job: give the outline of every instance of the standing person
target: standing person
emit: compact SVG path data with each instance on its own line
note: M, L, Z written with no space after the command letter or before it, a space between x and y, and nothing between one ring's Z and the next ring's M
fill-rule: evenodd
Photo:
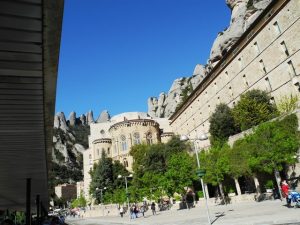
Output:
M143 204L140 209L141 214L142 212L143 217L146 217L144 216L145 210L145 206Z
M124 213L124 209L121 205L119 212L120 212L120 216L123 217Z
M131 219L135 219L136 217L135 218L134 207L132 206L131 205L130 210Z
M153 203L152 201L151 208L153 215L156 215L156 210L154 201Z
M290 200L288 198L289 186L286 181L287 180L283 180L281 185L282 195L285 199L286 198L287 205L289 206L290 204Z

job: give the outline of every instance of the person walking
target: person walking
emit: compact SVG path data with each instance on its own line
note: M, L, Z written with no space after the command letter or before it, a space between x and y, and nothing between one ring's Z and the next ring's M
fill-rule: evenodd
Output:
M282 195L285 199L286 197L287 206L290 206L290 202L291 203L289 198L288 197L289 190L289 186L286 181L287 180L283 180L281 186Z
M155 215L156 215L156 207L154 202L152 202L151 206L152 214Z
M120 212L120 216L123 217L124 213L124 209L121 205L119 212Z

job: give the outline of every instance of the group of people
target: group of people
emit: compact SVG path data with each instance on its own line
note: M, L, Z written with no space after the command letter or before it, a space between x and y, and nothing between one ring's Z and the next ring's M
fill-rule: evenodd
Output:
M136 204L131 205L131 207L129 209L130 217L131 219L135 219L142 216L145 217L145 213L148 209L148 206L145 202L143 205L139 206ZM153 201L150 206L151 210L153 215L156 215L156 205ZM123 217L125 213L124 207L121 206L119 210L121 218L122 217Z
M287 207L292 207L292 203L293 203L293 207L300 207L300 193L294 190L293 187L290 191L290 188L286 180L283 180L281 186L282 197L285 198L286 198ZM295 183L294 185L291 186L295 186Z

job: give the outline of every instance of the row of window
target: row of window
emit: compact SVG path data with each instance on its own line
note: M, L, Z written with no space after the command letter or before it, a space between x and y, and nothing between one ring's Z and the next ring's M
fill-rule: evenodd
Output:
M121 151L126 151L128 150L128 146L126 137L125 135L121 135L119 141L120 139L120 143ZM132 136L133 145L136 145L141 144L141 138L139 133L137 132L135 132ZM146 135L146 143L150 145L151 144L153 144L152 132L148 132ZM114 153L117 154L119 150L119 146L118 141L117 139L114 143Z
M290 60L287 62L288 66L288 72L292 80L296 75L297 75L292 61ZM288 49L285 41L282 41L278 44L280 44L280 48L285 57L289 57L290 53ZM276 35L277 35L277 38L282 33L278 22L277 21L273 23L273 27ZM272 86L268 76L263 79L265 80L266 90L270 92L273 91ZM259 61L259 66L261 70L264 74L267 74L267 70L264 62L262 58ZM247 90L250 86L249 82L245 73L242 76L242 82ZM259 45L257 41L253 43L254 48L256 51L257 56L262 53ZM238 58L238 63L241 71L248 65L245 65L243 61L243 57L241 56L242 57ZM229 95L232 100L234 99L234 94L231 86L229 85L228 89L228 93ZM217 82L214 82L212 87L215 93L219 91L217 86ZM207 90L204 94L206 102L207 100L209 102ZM228 72L228 71L224 71L228 81L230 79ZM217 102L220 103L221 101L220 97L217 97ZM235 102L233 102L233 105L235 105ZM208 108L210 108L210 105L208 105ZM198 103L199 101L201 99L198 99ZM202 123L204 122L202 118ZM223 67L226 64L224 63ZM186 114L185 112L185 116L187 116ZM202 114L201 111L200 114ZM212 110L211 108L210 111Z

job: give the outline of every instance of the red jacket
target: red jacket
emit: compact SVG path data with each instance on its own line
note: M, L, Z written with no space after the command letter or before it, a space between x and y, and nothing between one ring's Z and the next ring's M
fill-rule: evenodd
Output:
M286 184L282 184L281 188L283 193L284 193L285 196L284 197L288 196L289 186Z

